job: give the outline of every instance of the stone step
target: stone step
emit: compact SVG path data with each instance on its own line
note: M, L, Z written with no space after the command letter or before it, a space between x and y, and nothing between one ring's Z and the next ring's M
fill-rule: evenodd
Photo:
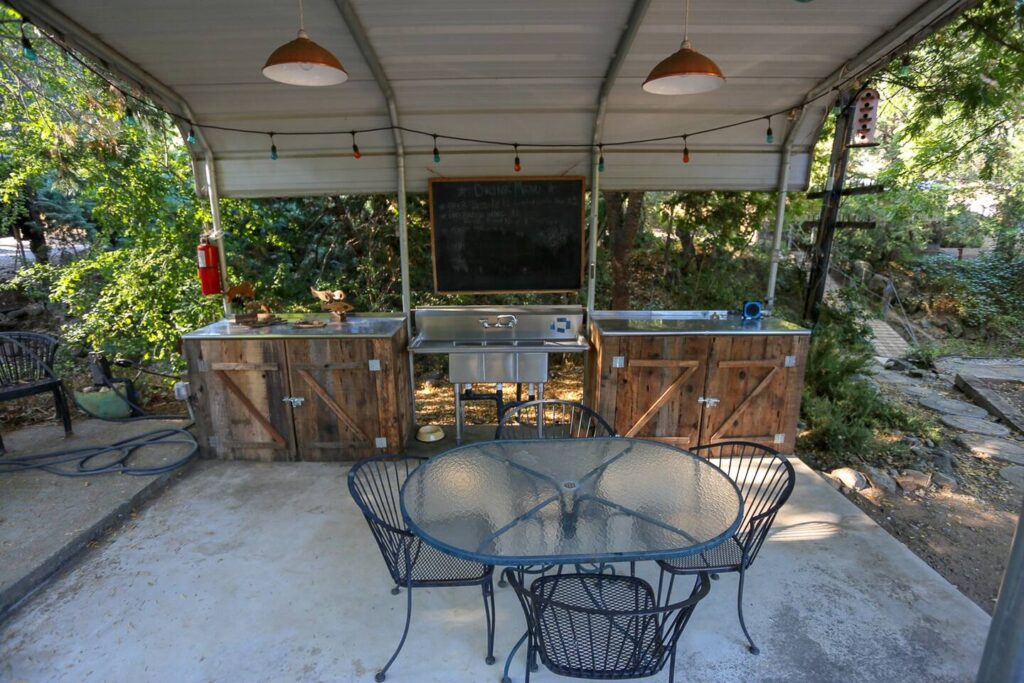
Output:
M1024 465L1024 444L1014 441L971 434L962 434L957 437L958 443L969 450L972 454L984 457L988 457L1018 465Z
M947 398L933 394L919 399L919 403L924 407L934 411L946 414L982 419L988 417L988 411L981 407L968 402Z
M942 423L950 427L974 434L982 435L992 437L1004 437L1010 434L1011 430L1004 426L990 421L976 418L950 414L942 414L939 419Z

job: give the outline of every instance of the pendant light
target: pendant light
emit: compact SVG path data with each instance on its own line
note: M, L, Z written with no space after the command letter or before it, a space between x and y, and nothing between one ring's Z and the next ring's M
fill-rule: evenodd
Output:
M686 10L684 22L684 39L679 50L663 60L653 68L642 86L646 92L664 95L695 94L717 89L725 83L725 78L721 70L714 61L692 48L688 38L689 8L690 1L686 0Z
M340 84L348 80L348 75L341 63L332 53L309 39L304 29L303 2L299 0L299 10L300 26L297 38L279 47L271 54L262 70L263 75L272 80L292 85L311 86L323 86Z

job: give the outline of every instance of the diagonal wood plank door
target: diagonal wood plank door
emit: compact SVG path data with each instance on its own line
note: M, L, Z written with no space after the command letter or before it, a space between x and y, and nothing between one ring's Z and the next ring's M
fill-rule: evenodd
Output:
M701 406L697 401L704 387L709 341L707 337L685 336L619 337L618 353L622 356L625 367L609 370L615 377L614 395L602 400L615 406L615 428L618 433L629 436L654 439L682 447L696 445L699 435ZM603 364L612 362L611 354L606 354Z
M284 340L214 340L188 340L189 375L193 393L206 395L201 399L207 410L197 412L197 429L205 453L224 459L253 459L269 461L293 460L295 451L295 438L290 407L283 400L287 396L288 380L285 371Z
M380 401L378 379L384 376L390 359L375 351L373 339L307 339L288 341L287 352L292 394L303 399L302 404L293 410L298 450L297 457L301 460L332 461L358 459L382 451L375 446L375 439L382 435L379 411ZM370 360L379 360L381 369L375 372L370 369Z
M728 440L754 441L790 454L795 446L797 415L805 361L807 337L775 335L736 335L717 337L712 341L705 395L718 400L715 406L705 408L702 423L702 444Z

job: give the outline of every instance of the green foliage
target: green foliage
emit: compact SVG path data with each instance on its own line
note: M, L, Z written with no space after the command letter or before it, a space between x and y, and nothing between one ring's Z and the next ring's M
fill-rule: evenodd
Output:
M843 297L836 304L824 307L821 318L813 333L808 358L801 415L807 426L797 445L818 467L829 469L853 462L871 462L905 456L905 448L896 442L882 438L887 430L920 428L907 413L879 393L878 388L861 375L867 371L872 361L872 350L868 341L870 332L865 323L866 316L862 308L850 297Z
M940 256L921 258L916 269L919 285L932 312L957 316L966 324L982 330L986 335L1017 336L1023 331L1020 314L1024 307L1024 256L1005 257L992 252L971 260L958 260Z

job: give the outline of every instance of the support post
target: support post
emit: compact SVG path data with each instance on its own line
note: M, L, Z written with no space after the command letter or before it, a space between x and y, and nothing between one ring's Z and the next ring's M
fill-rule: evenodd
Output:
M589 320L595 308L596 285L598 225L599 203L599 156L595 147L592 157L592 164L590 190L590 208L587 277L587 314Z
M1019 517L1008 564L1004 574L977 678L978 683L990 683L1024 680L1024 525Z
M210 204L212 227L213 231L212 236L215 242L218 252L219 265L222 294L222 304L225 316L229 316L232 312L231 303L227 295L227 291L229 287L227 277L227 264L224 241L224 235L219 207L219 195L217 187L213 158L211 154L207 154L204 160L204 166L208 197Z
M823 201L815 243L812 249L812 264L804 300L803 319L813 324L817 322L821 303L824 296L836 226L849 158L849 143L854 127L855 114L853 104L855 97L848 97L843 98L843 108L835 123L835 135L830 160Z
M804 114L804 109L800 109L798 115L793 119L788 127L783 145L779 171L776 216L766 301L767 312L771 313L775 306L775 295L779 265L782 257L781 247L783 230L785 218L788 183L791 167L792 149L795 139L795 132L798 128Z

